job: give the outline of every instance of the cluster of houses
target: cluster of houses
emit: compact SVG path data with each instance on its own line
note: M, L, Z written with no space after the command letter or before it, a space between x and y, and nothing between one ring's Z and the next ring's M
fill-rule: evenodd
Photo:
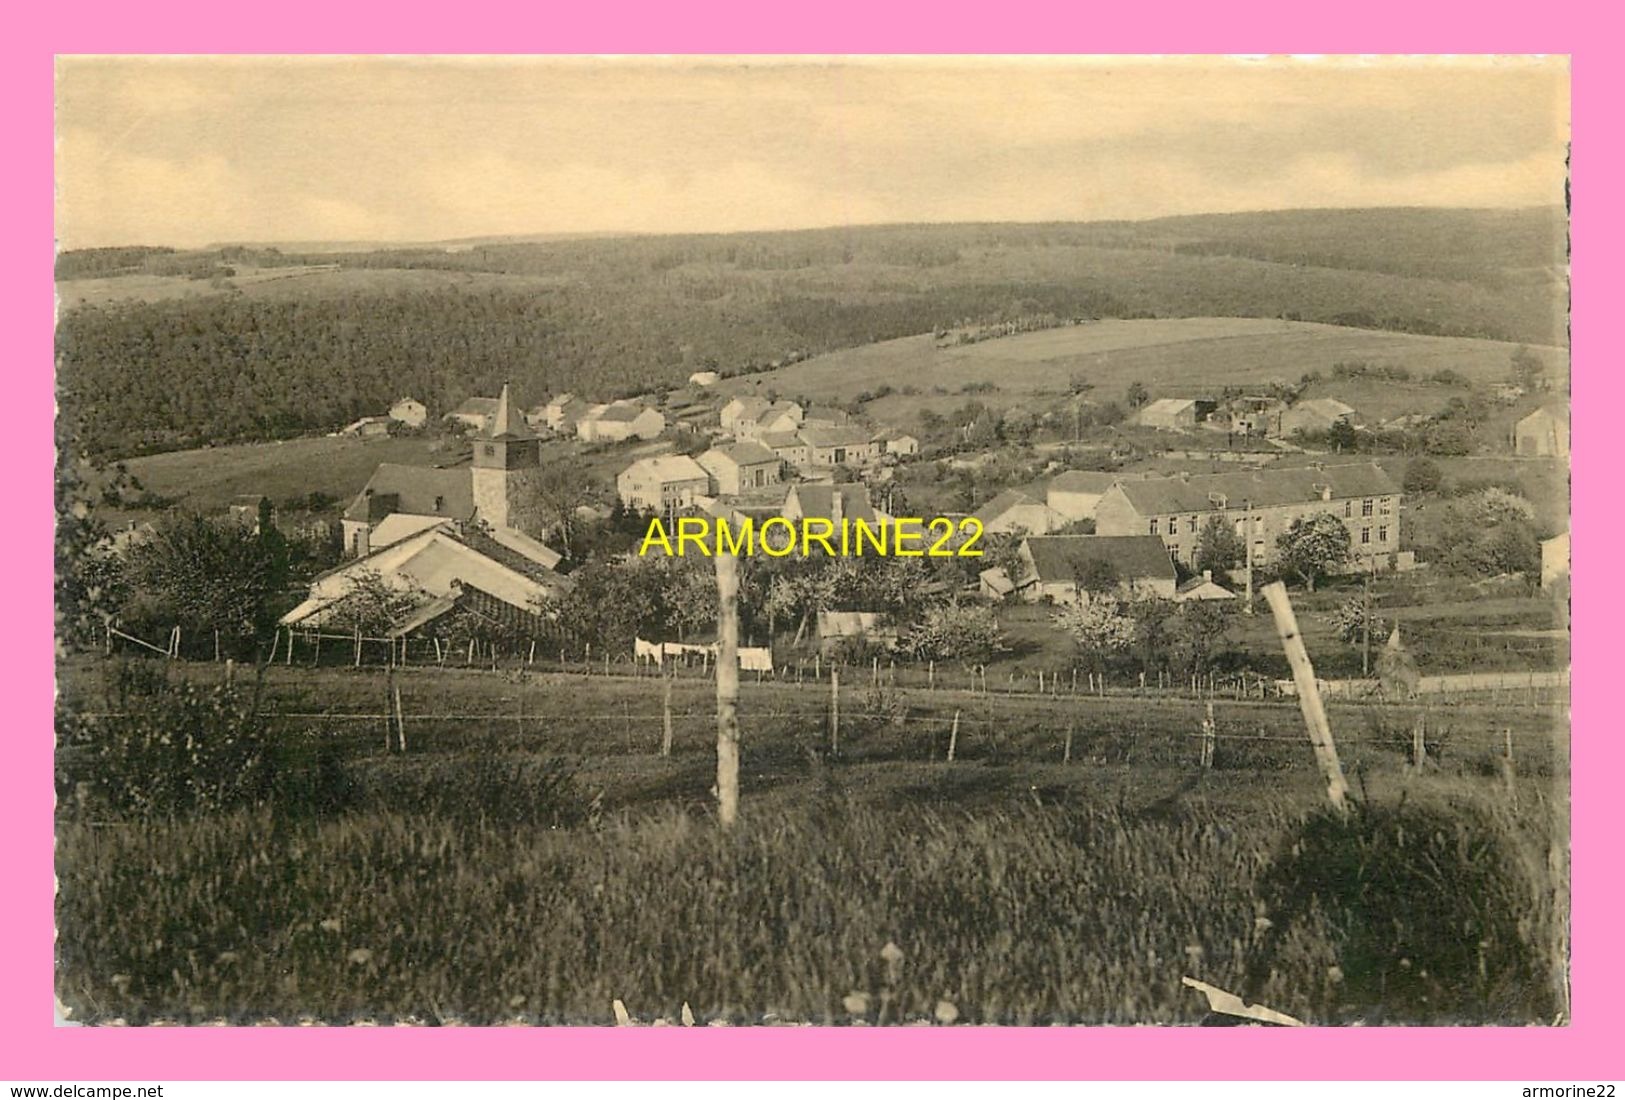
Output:
M1232 594L1206 572L1178 586L1176 564L1194 572L1202 532L1214 518L1230 526L1254 566L1271 566L1278 556L1278 539L1295 521L1318 514L1334 515L1349 530L1353 568L1360 570L1404 570L1415 566L1413 553L1400 550L1401 489L1373 462L1291 468L1270 468L1219 474L1154 477L1071 471L1056 476L1043 499L1011 489L999 494L975 514L990 532L1022 535L1019 576L997 566L982 573L981 586L985 595L1070 603L1089 598L1080 580L1097 560L1110 570L1122 597L1153 595L1176 600L1230 598ZM1056 534L1075 522L1093 519L1094 534Z

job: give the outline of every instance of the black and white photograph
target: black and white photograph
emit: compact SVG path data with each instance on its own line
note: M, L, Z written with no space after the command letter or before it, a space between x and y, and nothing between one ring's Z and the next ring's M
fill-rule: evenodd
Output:
M1557 56L60 56L56 60L55 994L59 1021L86 1026L1568 1026L1570 1019L1569 61Z

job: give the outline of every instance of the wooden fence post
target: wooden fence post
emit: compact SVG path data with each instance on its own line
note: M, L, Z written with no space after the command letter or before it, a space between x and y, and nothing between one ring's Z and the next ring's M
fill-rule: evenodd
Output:
M672 692L675 669L669 671L662 669L662 699L663 723L660 756L670 757L673 745Z
M1331 804L1338 812L1345 812L1348 790L1309 655L1305 647L1284 583L1274 582L1264 587L1263 593L1271 609L1277 631L1293 673L1301 710Z
M1425 714L1419 714L1417 719L1413 726L1412 745L1412 765L1419 770L1425 767L1426 761L1425 730Z
M396 722L400 751L404 754L407 750L407 745L404 724L404 709L402 701L401 690L398 683L394 687L394 699Z
M930 661L928 668L928 690L934 691L934 682L935 664L934 659Z
M832 754L838 752L839 746L839 671L838 666L832 664L830 683L830 750Z
M224 684L228 689L234 686L235 661L228 657L225 662L225 671Z
M718 553L714 559L719 600L717 682L717 785L719 805L719 822L725 828L731 828L737 819L739 771L738 678L738 559L736 555Z
M947 753L947 762L953 763L955 756L960 719L960 711L956 710L954 714Z
M1216 744L1216 726L1214 718L1213 703L1209 701L1206 707L1206 712L1202 727L1201 766L1205 769L1210 769L1213 765L1213 761Z
M1063 760L1063 764L1069 764L1072 758L1072 754L1074 731L1074 724L1069 724L1066 733Z

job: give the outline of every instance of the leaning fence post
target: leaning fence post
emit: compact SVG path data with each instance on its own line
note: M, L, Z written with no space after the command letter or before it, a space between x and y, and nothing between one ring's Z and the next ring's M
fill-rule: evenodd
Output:
M398 682L394 687L394 700L397 730L399 739L399 747L401 752L405 753L407 749L404 724L404 710L400 688Z
M960 711L956 710L953 719L946 759L950 763L954 761L960 720Z
M1210 700L1206 706L1206 714L1202 724L1201 766L1205 769L1212 768L1216 744L1216 726L1214 718L1213 704Z
M1305 647L1284 583L1274 582L1264 587L1263 593L1271 609L1277 631L1293 673L1301 710L1322 776L1327 785L1327 795L1335 810L1345 811L1348 790L1309 655Z
M1069 764L1072 757L1072 753L1074 730L1074 725L1069 724L1066 732L1063 759L1063 764Z

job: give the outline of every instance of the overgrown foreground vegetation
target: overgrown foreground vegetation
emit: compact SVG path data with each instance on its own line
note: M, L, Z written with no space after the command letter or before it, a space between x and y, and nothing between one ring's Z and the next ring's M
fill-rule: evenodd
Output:
M1179 979L1190 974L1315 1023L1550 1023L1561 1015L1567 845L1541 779L1391 772L1347 821L1319 809L1313 772L1222 773L1210 798L1208 776L1146 766L1133 795L1087 797L1081 787L1036 786L1037 770L1018 761L871 761L866 767L910 772L913 785L866 793L859 765L808 750L802 764L762 780L747 745L742 824L730 835L694 800L634 797L635 779L609 800L546 751L394 757L274 733L245 707L246 692L146 684L152 695L126 694L118 720L65 720L59 849L59 995L79 1019L213 1020L611 1023L616 998L639 1020L677 1019L686 1002L700 1022L1192 1023L1206 1007ZM663 764L690 771L705 763L697 743ZM1132 769L1082 763L1072 773L1126 776ZM207 725L217 748L205 752L190 735Z

